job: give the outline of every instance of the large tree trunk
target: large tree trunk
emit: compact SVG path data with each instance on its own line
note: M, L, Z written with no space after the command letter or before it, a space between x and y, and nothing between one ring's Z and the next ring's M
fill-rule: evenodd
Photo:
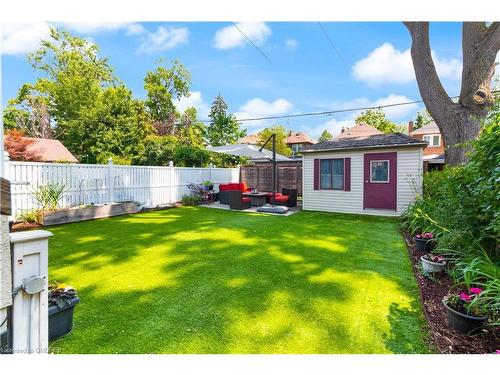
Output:
M439 78L432 58L429 37L429 22L406 22L405 24L411 34L412 40L411 54L420 94L429 112L442 133L445 144L445 154L446 164L457 165L467 161L467 144L479 134L481 121L486 115L488 106L492 105L493 99L491 92L491 82L494 72L496 55L500 47L500 25L496 22L487 27L484 23L464 23L462 39L463 60L462 83L460 97L457 103L453 102L444 89Z

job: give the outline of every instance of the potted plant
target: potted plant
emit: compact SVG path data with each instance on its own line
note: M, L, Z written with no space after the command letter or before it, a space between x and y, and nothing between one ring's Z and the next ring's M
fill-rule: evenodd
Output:
M206 189L204 190L211 191L213 190L213 183L209 180L203 181L201 185Z
M422 256L420 257L423 270L428 273L435 273L442 272L444 269L446 265L446 261L445 261L443 256L437 255L437 256L429 253Z
M70 332L72 328L74 306L79 303L80 299L77 297L76 292L73 287L64 285L49 285L48 298L49 304L48 308L49 320L49 340L52 340L62 336Z
M425 232L427 233L418 234L413 238L416 244L416 250L419 251L424 251L428 252L432 249L432 245L434 240L434 235L430 232Z
M471 287L468 292L464 291L457 293L448 294L443 300L443 303L447 311L447 316L449 325L461 332L465 334L472 334L477 333L484 324L488 318L488 312L481 300L480 295L483 289Z

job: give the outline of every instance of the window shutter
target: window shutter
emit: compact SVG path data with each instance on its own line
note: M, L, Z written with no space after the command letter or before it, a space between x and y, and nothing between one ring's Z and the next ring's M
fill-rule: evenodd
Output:
M319 190L320 169L320 159L314 159L314 172L313 176L314 186L314 190Z
M344 161L344 191L350 191L351 189L351 158L345 158Z

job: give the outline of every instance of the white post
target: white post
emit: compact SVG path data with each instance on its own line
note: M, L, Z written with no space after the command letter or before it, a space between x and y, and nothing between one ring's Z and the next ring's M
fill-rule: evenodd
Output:
M108 203L113 203L115 199L114 182L115 173L114 172L114 165L111 156L108 160Z
M173 161L169 161L169 175L170 179L169 194L170 197L169 198L170 203L173 204L174 202L172 197L173 195L173 178L174 166Z
M213 183L212 179L212 175L213 163L210 163L209 166L209 179L211 183Z
M1 158L2 163L1 166L0 177L5 177L3 178L9 179L10 169L9 164L10 166L10 159L9 154L5 149L3 153L3 158Z
M53 234L43 230L21 232L11 233L10 239L12 254L13 288L14 292L13 309L12 313L13 319L13 337L12 348L15 353L48 353L48 238Z

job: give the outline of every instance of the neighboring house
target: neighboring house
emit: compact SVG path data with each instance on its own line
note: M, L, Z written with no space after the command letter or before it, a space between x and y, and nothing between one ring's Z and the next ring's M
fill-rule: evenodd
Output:
M285 139L285 143L289 146L292 153L290 157L295 160L301 161L300 157L302 149L303 149L316 143L316 141L306 133L300 132L294 133L290 132L288 137ZM239 139L237 143L240 144L244 144L257 145L259 141L259 133L248 135Z
M394 134L379 134L360 137L342 137L318 143L302 151L303 159L303 209L308 210L396 216L400 215L422 189L422 165L423 149L427 144L400 133Z
M413 130L413 123L411 120L408 125L408 132L411 137L417 140L427 142L428 146L424 149L423 160L423 165L424 171L437 170L443 169L445 162L444 154L445 150L444 140L437 125L433 121L428 124L423 126L419 129Z
M344 138L357 137L361 137L380 134L384 134L374 127L367 124L361 123L363 124L357 124L351 128L343 127L340 134L334 137L334 139Z
M315 144L317 142L311 138L308 134L301 132L294 133L290 132L288 137L285 139L285 143L289 146L292 152L291 157L293 160L300 156L303 149L310 146Z
M259 141L259 134L257 133L249 135L243 137L239 139L237 143L240 144L244 144L257 145Z
M23 137L25 144L24 148L20 153L18 149L16 158L11 157L12 160L27 160L39 162L57 162L78 163L78 161L74 155L58 140L52 139L46 139ZM6 141L6 149L9 154L13 154L9 150L8 145Z

